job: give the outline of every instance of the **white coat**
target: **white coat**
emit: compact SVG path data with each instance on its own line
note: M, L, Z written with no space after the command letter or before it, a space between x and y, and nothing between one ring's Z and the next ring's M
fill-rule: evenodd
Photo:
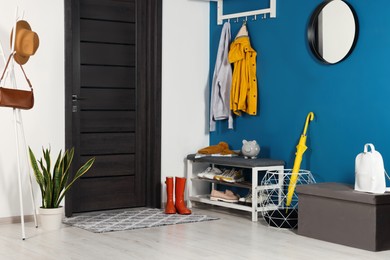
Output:
M228 119L228 128L233 130L233 120L232 113L230 109L230 94L232 82L232 71L231 66L228 60L229 47L230 43L231 37L230 23L226 22L222 29L217 55L213 77L211 94L210 107L210 131L216 131L216 120L223 120Z

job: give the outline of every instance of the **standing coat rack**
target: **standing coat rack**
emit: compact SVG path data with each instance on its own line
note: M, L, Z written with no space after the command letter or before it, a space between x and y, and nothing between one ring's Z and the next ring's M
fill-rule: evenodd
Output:
M217 10L218 14L217 21L218 26L223 24L223 20L228 20L232 19L237 18L252 16L263 15L270 14L270 18L276 18L276 0L269 0L270 2L270 6L269 8L261 9L250 11L237 13L229 14L223 14L223 0L206 0L209 1L217 2Z
M22 117L20 109L13 108L14 124L15 135L17 163L18 177L19 202L20 206L20 211L22 234L22 238L24 241L26 237L25 232L24 213L22 193L22 185L21 174L22 164L20 150L20 144L22 144L24 152L25 150L26 161L28 161L27 146L24 130ZM32 185L32 180L31 171L29 165L27 165L28 172L29 178L29 186L32 204L33 208L33 212L35 227L38 227L37 220L36 212L34 195ZM9 77L11 84L13 88L17 88L16 80L14 70L14 59L11 59L10 65L9 65L3 83ZM0 56L2 56L5 65L7 56L6 56L2 45L0 42ZM12 54L15 49L15 42L16 34L17 33L13 33L11 48ZM16 32L16 23L18 19L18 8L16 8L16 12L14 30Z

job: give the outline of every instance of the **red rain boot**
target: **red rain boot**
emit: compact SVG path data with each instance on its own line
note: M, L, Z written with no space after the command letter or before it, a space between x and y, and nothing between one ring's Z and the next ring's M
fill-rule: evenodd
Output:
M175 182L175 206L178 213L183 215L187 215L191 214L191 210L188 209L185 204L184 199L185 183L186 185L186 178L176 177Z
M173 177L166 177L166 181L167 197L167 201L165 209L165 214L175 214L176 212L176 210L173 199L173 188L174 186Z

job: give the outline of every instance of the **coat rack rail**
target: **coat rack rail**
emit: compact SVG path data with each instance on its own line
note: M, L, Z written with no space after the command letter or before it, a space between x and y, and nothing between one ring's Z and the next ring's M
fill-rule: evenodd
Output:
M276 18L276 0L270 0L270 7L268 8L250 11L230 14L223 14L223 0L207 0L210 1L217 2L217 10L218 14L217 23L219 25L223 24L223 20L227 20L231 19L244 17L261 15L270 14L270 18Z

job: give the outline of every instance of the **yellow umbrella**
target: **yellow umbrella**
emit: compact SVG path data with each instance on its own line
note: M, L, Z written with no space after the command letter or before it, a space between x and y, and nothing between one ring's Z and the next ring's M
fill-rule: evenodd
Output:
M314 113L310 112L307 116L305 125L303 133L300 138L298 145L295 147L297 148L296 155L294 162L292 173L290 181L288 188L287 198L286 207L290 206L295 189L299 171L302 159L302 156L307 149L306 142L307 137L306 134L309 122L309 119L311 122L314 118Z

